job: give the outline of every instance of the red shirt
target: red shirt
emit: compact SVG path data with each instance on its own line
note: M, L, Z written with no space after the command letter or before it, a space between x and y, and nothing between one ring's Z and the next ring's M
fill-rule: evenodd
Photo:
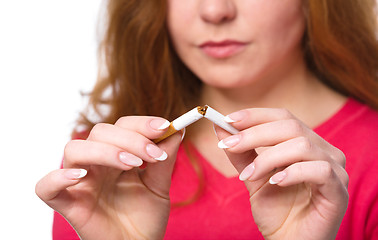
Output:
M346 169L350 178L348 189L350 197L347 211L336 239L378 239L378 183L377 179L378 171L378 113L364 105L349 99L342 109L321 125L314 130L317 133L330 143L343 151L346 156ZM191 146L191 152L198 161L202 169L204 182L200 197L195 202L183 207L172 207L166 233L165 239L195 240L208 239L263 239L255 224L251 213L248 193L243 183L237 177L227 178L216 170ZM178 153L176 166L172 177L171 196L173 204L187 199L197 191L199 182L198 174L196 174L182 145ZM59 214L55 213L54 217L53 234L55 240L70 239L79 239L73 229Z

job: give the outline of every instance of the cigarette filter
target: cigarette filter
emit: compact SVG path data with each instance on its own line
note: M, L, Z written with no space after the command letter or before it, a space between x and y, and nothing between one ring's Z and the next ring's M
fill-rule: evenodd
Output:
M157 143L161 141L186 127L204 117L203 116L198 110L198 107L197 107L182 115L176 119L172 121L169 127L163 136L153 140L156 144Z

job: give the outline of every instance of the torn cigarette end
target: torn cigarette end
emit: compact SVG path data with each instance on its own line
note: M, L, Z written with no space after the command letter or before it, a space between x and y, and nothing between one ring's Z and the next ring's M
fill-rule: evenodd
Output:
M158 143L165 139L166 138L176 133L179 130L176 130L173 126L172 121L171 123L166 131L162 136L158 138L153 140L154 143Z
M223 115L207 105L202 106L198 106L184 114L172 121L169 127L162 137L152 140L157 143L172 135L178 131L183 129L193 123L199 120L199 119L206 118L214 123L232 134L240 132L232 126L223 120L225 117Z
M206 105L204 106L197 106L197 109L198 113L199 113L204 116L205 116L208 106Z

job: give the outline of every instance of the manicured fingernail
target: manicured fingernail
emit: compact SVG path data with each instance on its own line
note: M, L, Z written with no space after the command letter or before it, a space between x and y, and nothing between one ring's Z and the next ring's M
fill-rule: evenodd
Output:
M153 158L156 160L161 161L163 161L167 159L167 157L168 157L166 152L162 150L158 147L157 146L152 144L148 144L146 148L147 153Z
M83 169L70 169L65 172L65 176L69 179L80 179L86 176L87 174L87 170Z
M269 183L273 185L282 182L287 175L284 171L280 171L282 172L279 172L275 174L269 179Z
M158 119L154 119L150 121L150 125L153 129L158 130L163 130L169 127L170 123L170 122L164 119L162 119L156 118Z
M245 117L246 117L247 113L246 114L245 110L240 110L242 111L238 111L230 114L226 116L225 116L224 120L229 123L232 123L240 121Z
M218 137L218 134L215 128L215 126L217 125L213 124L213 130L216 136Z
M142 165L143 163L142 159L132 154L125 152L121 152L120 151L119 156L120 161L127 165L132 166L138 167Z
M240 142L240 138L241 138L239 134L238 134L231 136L224 139L219 142L218 143L218 147L222 149L225 149L230 148L236 145Z
M255 170L255 165L256 164L252 163L249 165L240 173L239 178L242 181L248 180L251 177Z

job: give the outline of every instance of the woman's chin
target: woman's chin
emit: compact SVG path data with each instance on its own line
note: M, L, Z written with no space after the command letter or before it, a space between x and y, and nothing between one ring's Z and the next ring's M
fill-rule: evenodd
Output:
M225 75L222 75L218 76L213 76L210 78L201 78L202 81L206 86L215 88L224 89L238 89L246 87L253 85L255 81L253 78L239 77L238 77L234 75L229 76Z

